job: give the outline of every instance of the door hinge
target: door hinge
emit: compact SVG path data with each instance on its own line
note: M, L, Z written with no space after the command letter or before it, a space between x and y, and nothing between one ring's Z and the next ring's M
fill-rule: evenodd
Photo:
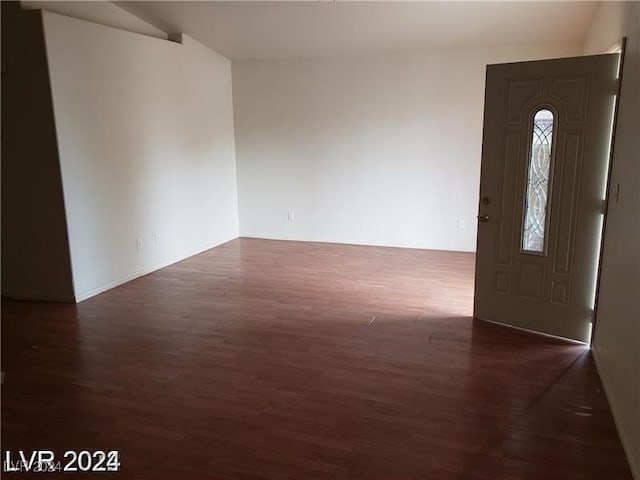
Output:
M604 200L601 200L600 210L602 214L604 214L606 213L607 203L607 199L602 199Z
M589 322L593 324L595 320L595 311L594 309L590 309L589 316Z

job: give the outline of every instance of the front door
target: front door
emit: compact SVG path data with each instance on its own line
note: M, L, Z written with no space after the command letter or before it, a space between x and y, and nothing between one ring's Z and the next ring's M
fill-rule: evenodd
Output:
M487 66L477 246L474 317L586 342L590 339L608 167L609 150L616 86L618 55L614 54L494 65Z

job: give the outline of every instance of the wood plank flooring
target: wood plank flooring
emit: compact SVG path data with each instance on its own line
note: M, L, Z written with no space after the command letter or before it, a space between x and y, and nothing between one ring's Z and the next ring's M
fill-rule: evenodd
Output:
M122 466L120 474L71 474L68 478L280 480L284 479L441 480L544 480L631 479L630 474L592 358L585 347L472 320L473 254L296 242L239 239L75 305L8 301L2 303L2 449L98 450L120 450ZM29 478L24 474L7 474L7 478Z

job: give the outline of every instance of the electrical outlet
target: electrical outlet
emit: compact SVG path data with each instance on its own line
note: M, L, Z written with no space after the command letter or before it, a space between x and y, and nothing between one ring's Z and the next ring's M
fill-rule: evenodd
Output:
M138 252L142 251L143 245L141 237L136 240L136 248Z
M457 223L458 229L465 229L466 227L466 221L463 219L458 219Z
M154 237L155 241L155 243L157 246L160 242L160 235L156 233Z
M295 212L293 211L289 211L288 214L288 220L290 221L294 221L295 219Z

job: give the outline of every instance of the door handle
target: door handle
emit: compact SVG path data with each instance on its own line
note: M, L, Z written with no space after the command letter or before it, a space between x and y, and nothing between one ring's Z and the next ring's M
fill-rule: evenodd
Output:
M479 221L485 223L489 221L489 216L487 215L478 215L477 217Z

